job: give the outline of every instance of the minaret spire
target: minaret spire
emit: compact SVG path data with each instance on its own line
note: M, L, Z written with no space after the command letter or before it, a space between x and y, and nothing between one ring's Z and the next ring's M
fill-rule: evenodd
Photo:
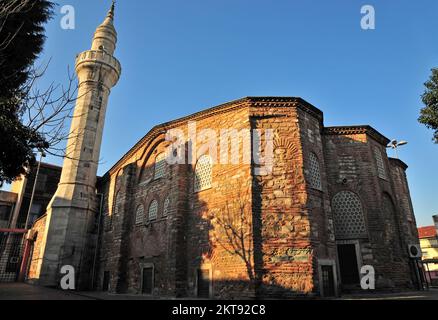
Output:
M105 24L106 21L109 20L112 22L114 21L115 11L115 3L117 3L113 0L112 3L112 4L107 14L104 24Z
M112 3L111 7L108 13L108 16L106 17L112 18L110 19L114 20L115 4L116 3L115 0L113 0Z
M107 53L112 55L114 53L117 41L117 34L116 30L114 26L115 6L115 1L113 1L105 19L102 24L98 26L95 32L92 46L92 50L100 51L104 51Z

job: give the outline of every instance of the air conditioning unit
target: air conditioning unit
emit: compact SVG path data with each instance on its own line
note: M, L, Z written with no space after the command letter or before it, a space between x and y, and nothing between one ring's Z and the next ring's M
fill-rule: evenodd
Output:
M408 250L410 258L417 259L421 259L422 257L422 251L420 245L416 244L410 244L412 245L408 245Z

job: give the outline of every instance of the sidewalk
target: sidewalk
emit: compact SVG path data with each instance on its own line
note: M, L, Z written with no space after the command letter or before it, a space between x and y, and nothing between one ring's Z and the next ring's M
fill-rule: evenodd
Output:
M158 300L150 297L139 295L117 295L104 292L71 292L41 287L33 286L21 283L0 283L0 300ZM432 289L429 291L423 291L396 293L386 293L353 295L345 295L342 297L334 300L438 300L438 289Z
M390 300L438 300L438 288L433 288L428 291L416 291L412 292L392 293L383 293L371 294L373 293L358 295L345 295L337 300L377 300L381 301Z
M0 300L95 300L95 299L64 291L53 289L33 286L21 283L0 283Z

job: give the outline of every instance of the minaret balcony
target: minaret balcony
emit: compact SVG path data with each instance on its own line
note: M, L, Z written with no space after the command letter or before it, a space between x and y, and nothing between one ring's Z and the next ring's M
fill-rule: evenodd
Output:
M76 70L82 65L87 64L91 64L96 63L103 64L112 69L117 73L118 78L121 72L121 65L119 61L113 56L109 54L102 50L88 50L77 55L76 60Z

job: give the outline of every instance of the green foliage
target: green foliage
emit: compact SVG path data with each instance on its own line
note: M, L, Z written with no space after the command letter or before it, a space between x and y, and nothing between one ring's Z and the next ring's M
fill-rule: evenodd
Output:
M426 90L422 97L422 100L425 106L421 111L419 122L423 124L428 128L434 130L433 141L438 144L438 69L434 68L436 69L432 69L432 74L428 82L425 83Z
M28 92L27 83L30 79L31 67L42 50L45 39L44 32L44 24L52 17L54 4L46 0L1 0L0 5L0 182L10 182L20 175L26 172L25 167L35 162L34 149L39 148L46 148L47 144L40 134L22 124L23 103Z

